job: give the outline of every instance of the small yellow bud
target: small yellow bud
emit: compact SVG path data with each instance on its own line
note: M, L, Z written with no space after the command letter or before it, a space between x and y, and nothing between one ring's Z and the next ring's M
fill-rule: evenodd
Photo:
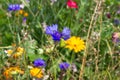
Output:
M24 11L23 10L19 10L19 14L21 14L22 15Z
M27 17L28 15L28 13L26 11L24 14L24 17Z

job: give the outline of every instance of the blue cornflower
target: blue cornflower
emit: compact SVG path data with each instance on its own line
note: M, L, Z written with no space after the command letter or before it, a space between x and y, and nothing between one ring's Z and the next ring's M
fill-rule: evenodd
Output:
M62 38L65 40L69 39L71 35L71 32L69 28L65 27L62 32Z
M46 27L46 31L45 29L46 33L46 34L51 35L53 35L53 33L57 32L58 26L57 24L54 24L51 26Z
M20 5L18 4L10 4L8 7L9 12L10 11L13 11L20 10Z
M56 24L54 24L51 26L46 27L46 31L45 29L46 34L51 35L54 41L60 41L61 37L62 38L65 40L69 39L71 34L70 29L66 27L64 28L62 32L59 32L58 29L58 25Z
M44 60L39 58L40 59L36 59L34 62L34 66L37 67L45 67L46 65L45 61Z
M61 33L57 31L56 31L51 35L54 41L60 41L61 37Z
M114 25L119 25L120 23L120 21L117 19L114 20Z
M120 38L118 38L117 40L116 38L116 43L119 43L120 42Z
M69 68L70 64L66 62L63 62L59 64L59 66L61 70L65 70Z
M23 19L23 22L26 22L27 18L25 16Z

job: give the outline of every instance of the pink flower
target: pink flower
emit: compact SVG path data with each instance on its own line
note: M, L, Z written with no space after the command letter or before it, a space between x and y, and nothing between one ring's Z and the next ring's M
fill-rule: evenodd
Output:
M115 44L116 43L120 42L120 33L118 32L114 32L112 35L112 40Z
M67 6L70 8L78 8L78 7L77 3L72 0L68 0L67 2Z

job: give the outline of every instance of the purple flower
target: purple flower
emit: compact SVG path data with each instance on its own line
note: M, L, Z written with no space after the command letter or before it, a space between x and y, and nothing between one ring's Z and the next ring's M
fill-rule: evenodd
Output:
M22 23L23 26L26 26L26 22L27 18L25 17L24 16Z
M27 18L25 16L23 19L23 22L26 22Z
M117 9L117 14L120 14L120 8L118 11Z
M10 11L13 11L20 10L20 5L18 4L10 4L8 7L9 12Z
M71 32L69 28L65 27L62 32L62 38L65 40L69 39L71 35Z
M65 27L62 32L61 34L58 30L58 25L56 24L54 24L51 26L46 27L46 31L45 29L46 34L51 35L54 41L60 41L61 37L62 38L65 40L69 39L71 34L70 29L66 27Z
M61 33L57 31L55 31L52 35L53 40L56 41L60 41L61 37Z
M51 26L46 27L46 31L45 29L46 33L46 34L51 35L53 35L53 33L57 32L58 26L57 24L54 24Z
M114 20L114 25L119 25L120 23L120 21L117 19Z
M45 67L46 65L45 61L42 59L36 59L34 62L34 66L37 67Z
M65 70L69 68L70 64L66 62L62 62L64 63L60 63L59 66L61 70Z

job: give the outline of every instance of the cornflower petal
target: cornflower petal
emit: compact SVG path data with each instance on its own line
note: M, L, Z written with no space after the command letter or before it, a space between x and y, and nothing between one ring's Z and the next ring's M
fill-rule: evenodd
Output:
M114 23L113 21L114 25L118 26L120 23L120 21L118 19L114 19Z
M45 67L46 65L45 61L42 59L36 59L34 62L34 66L37 67Z
M10 11L13 11L20 10L20 5L18 4L10 4L8 7L9 12Z
M69 39L71 35L71 32L69 28L65 27L62 32L62 38L65 40Z
M61 33L57 31L53 33L52 36L53 40L56 41L60 41L61 37Z
M70 64L66 62L63 62L59 64L59 68L62 70L67 70L69 68Z
M58 25L56 24L54 24L51 26L46 27L46 31L45 29L46 34L50 35L54 35L52 34L57 31L58 27Z

